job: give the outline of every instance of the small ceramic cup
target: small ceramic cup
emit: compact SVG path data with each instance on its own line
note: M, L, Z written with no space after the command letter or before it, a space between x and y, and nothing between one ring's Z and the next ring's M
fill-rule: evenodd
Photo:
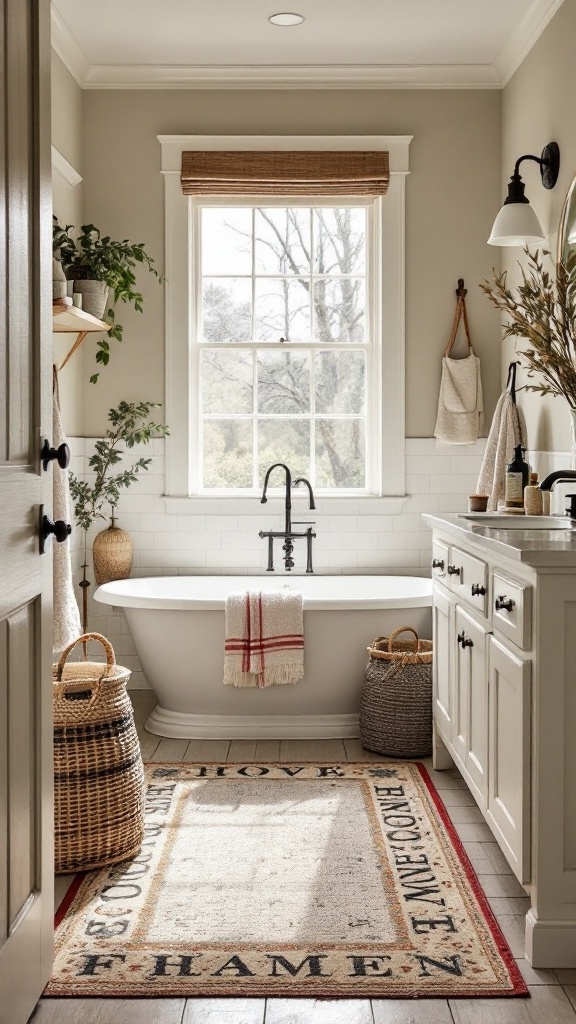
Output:
M487 510L488 500L489 496L480 494L468 495L468 506L470 512L486 512Z

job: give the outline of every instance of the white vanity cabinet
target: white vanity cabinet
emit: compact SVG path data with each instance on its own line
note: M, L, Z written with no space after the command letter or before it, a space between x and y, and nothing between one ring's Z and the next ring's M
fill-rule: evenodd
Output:
M532 905L526 924L526 954L534 967L576 967L576 531L475 530L475 525L454 514L423 516L434 531L432 560L434 652L433 689L434 717L434 768L442 769L456 763L513 871L529 893Z

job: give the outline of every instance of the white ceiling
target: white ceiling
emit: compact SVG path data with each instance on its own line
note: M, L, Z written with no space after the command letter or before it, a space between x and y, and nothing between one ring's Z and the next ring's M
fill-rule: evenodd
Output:
M389 86L498 88L507 81L564 0L208 0L53 0L53 46L84 88L197 87L330 86L334 87ZM270 15L287 9L305 15L304 24L290 28L273 27L267 20Z

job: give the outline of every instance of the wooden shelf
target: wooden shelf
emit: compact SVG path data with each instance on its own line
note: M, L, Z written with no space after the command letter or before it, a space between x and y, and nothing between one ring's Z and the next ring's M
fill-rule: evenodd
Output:
M69 302L63 300L54 303L52 308L53 316L53 333L83 333L108 331L110 326Z
M72 347L57 370L62 370L66 364L82 343L88 333L106 332L110 329L110 325L96 318L78 307L73 305L71 299L66 297L52 304L53 333L76 333L77 337Z

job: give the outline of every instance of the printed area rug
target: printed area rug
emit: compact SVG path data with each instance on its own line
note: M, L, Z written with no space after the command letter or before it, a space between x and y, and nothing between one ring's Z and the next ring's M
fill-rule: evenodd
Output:
M229 764L149 765L145 840L140 855L121 865L77 877L60 911L54 974L45 996L193 996L427 997L526 995L527 990L443 806L424 768L415 763Z

